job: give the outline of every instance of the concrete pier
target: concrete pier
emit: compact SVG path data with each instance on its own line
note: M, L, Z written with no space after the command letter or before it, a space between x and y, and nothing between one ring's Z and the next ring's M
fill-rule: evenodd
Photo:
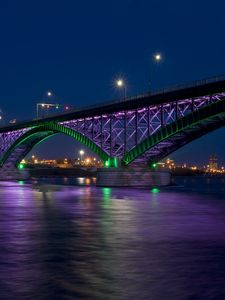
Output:
M29 178L29 171L27 170L18 170L20 169L9 167L11 168L3 167L1 168L0 169L0 180L4 180L2 181L9 180L25 180Z
M136 168L126 167L122 167L118 168L99 168L97 171L97 177L96 184L97 186L112 187L140 187L163 186L167 186L171 184L171 174L169 171L165 171L149 170L149 168L140 168L134 167Z

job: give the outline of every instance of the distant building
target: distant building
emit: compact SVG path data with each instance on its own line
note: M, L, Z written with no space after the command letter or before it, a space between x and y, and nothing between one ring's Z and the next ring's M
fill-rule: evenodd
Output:
M216 155L211 155L209 159L209 170L213 171L218 169L218 159Z

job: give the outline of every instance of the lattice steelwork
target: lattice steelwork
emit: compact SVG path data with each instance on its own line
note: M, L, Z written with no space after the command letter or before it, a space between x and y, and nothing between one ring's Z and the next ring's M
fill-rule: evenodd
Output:
M225 93L218 93L218 94L182 100L156 105L152 105L133 110L124 111L108 114L97 115L93 117L62 122L59 123L62 125L68 127L86 136L100 147L110 156L122 157L145 139L155 133L163 126L165 126L199 109L214 102L219 101L225 97Z
M102 151L101 155L105 160L109 157L116 157L123 159L134 149L144 141L158 132L164 127L204 107L208 106L225 98L225 93L217 93L212 95L173 101L156 105L145 105L136 109L122 110L118 112L96 114L89 117L70 118L68 120L56 123L54 120L48 122L49 126L43 129L47 122L44 120L38 120L38 123L32 127L11 131L4 133L0 133L0 155L1 161L8 149L16 150L12 147L19 138L33 128L42 126L42 130L53 130L54 133L61 132L77 138L78 136L71 133L71 130L79 134L79 140L87 146L91 144L92 149L100 149ZM161 145L170 147L172 142L168 139L161 142ZM156 155L159 151L157 144L152 150L151 155ZM124 107L122 103L119 103L120 107ZM93 147L94 142L97 147ZM82 137L86 137L84 140Z
M27 128L23 128L25 129L22 129L14 131L4 133L0 133L0 159L4 154L15 141L26 132L30 129Z

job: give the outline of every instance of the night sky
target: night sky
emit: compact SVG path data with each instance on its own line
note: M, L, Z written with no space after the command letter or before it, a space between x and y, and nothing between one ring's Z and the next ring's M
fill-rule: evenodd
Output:
M120 97L120 93L113 84L115 79L121 76L126 79L128 95L133 95L148 89L149 74L151 74L153 88L167 87L172 85L181 84L204 78L225 74L225 27L224 23L225 1L187 0L154 1L140 0L86 1L66 0L62 1L38 0L27 1L9 0L0 2L0 106L3 112L5 124L14 117L18 120L34 118L36 111L36 103L44 100L46 91L51 90L54 94L54 101L73 106L83 106ZM211 153L216 153L221 163L225 163L225 129L221 129L198 140L171 155L178 162L206 163ZM64 156L74 157L81 146L74 142L71 138L58 136L53 138L31 152L45 158ZM164 60L159 64L155 64L152 58L157 51L161 52Z

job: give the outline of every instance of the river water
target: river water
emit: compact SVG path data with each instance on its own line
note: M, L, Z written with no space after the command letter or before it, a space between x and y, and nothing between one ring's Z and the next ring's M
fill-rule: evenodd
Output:
M170 300L225 299L225 178L180 177L176 179L178 186L161 189L98 188L94 186L94 179L90 178L41 180L28 183L20 182L0 182L0 299L66 299L143 300Z

